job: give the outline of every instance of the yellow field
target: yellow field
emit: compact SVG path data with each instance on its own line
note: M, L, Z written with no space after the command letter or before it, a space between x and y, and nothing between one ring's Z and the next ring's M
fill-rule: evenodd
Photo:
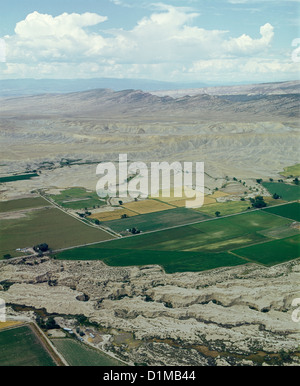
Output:
M186 199L176 199L178 200L173 199L173 200L169 202L167 200L166 203L170 203L168 204L178 207L185 207L186 203Z
M182 198L174 197L171 192L172 197L161 197L157 199L168 204L178 207L185 207L186 203L186 200L191 200L193 199L186 198ZM203 205L215 204L217 198L222 197L228 196L229 194L220 191L216 191L211 195L205 195L204 199L204 203Z
M16 321L8 321L4 322L0 322L0 329L3 329L18 325L23 323L24 322Z
M211 195L209 195L209 197L216 198L228 196L230 194L220 191L216 191Z
M281 199L275 199L271 197L267 197L269 196L265 197L264 196L264 201L269 205L276 205L285 203L287 202Z
M186 201L193 200L188 198L186 199L179 199L171 198L170 201L165 201L169 199L167 198L166 200L165 198L162 200L171 205L178 207L185 207L186 205ZM211 196L205 196L204 199L204 204L202 205L206 205L216 203L216 201L215 199L210 197Z
M171 206L166 203L154 200L148 199L146 200L140 201L136 201L124 204L122 206L127 209L135 212L138 214L144 214L161 211L171 209L175 208L173 207L175 206Z
M109 221L113 220L120 219L123 214L125 214L129 217L135 216L139 214L131 211L132 210L124 209L118 209L118 210L103 212L95 213L90 216L89 217L89 218L94 219L96 219L100 221Z

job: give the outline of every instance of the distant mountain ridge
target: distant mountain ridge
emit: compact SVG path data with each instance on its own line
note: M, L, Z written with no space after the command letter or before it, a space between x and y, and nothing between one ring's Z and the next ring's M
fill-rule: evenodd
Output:
M299 84L282 85L266 84L262 87L249 86L250 93L244 92L236 86L227 89L228 94L212 95L199 89L195 95L186 95L174 97L167 95L160 96L153 93L133 89L117 91L109 89L98 89L87 91L62 94L47 94L6 98L1 100L0 113L3 118L9 118L17 115L26 118L30 117L34 119L53 116L63 118L114 119L131 119L152 120L158 117L162 120L178 119L183 117L187 120L232 120L249 121L295 118L299 117L299 103L300 93L295 91L299 88ZM288 93L288 89L293 91Z
M95 78L93 79L22 79L0 80L0 97L8 97L43 94L47 93L54 94L61 94L86 91L98 89L110 89L114 91L130 90L141 90L145 92L150 92L158 96L165 96L180 97L186 95L192 96L198 94L223 95L254 94L276 94L299 93L300 81L293 81L270 83L227 85L207 84L203 82L186 83L178 82L155 81L147 79L128 79L106 78Z
M264 83L244 85L224 86L217 86L197 88L188 89L168 90L158 90L151 93L158 96L170 96L174 98L177 98L188 95L188 96L192 96L200 94L205 94L218 96L233 95L245 95L249 96L258 95L273 95L296 94L300 94L300 81L288 81L284 82Z
M127 89L139 89L145 91L153 91L170 89L172 90L180 88L203 87L209 86L207 84L198 82L187 84L176 82L177 83L150 80L144 79L128 79L106 78L95 78L93 79L22 79L0 80L0 97L18 96L27 95L34 95L48 93L67 93L98 89L111 89L115 91L119 91Z

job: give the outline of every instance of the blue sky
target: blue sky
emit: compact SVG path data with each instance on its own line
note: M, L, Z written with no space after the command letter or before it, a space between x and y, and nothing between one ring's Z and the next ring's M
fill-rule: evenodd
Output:
M0 79L19 78L93 78L97 77L142 78L171 81L190 82L196 81L225 83L255 81L260 82L299 79L300 43L299 18L300 0L165 0L159 1L129 0L10 0L1 2L0 13Z

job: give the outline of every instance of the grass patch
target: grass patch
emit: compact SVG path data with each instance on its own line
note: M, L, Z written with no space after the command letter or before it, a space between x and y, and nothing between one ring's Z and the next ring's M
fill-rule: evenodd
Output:
M296 202L292 203L264 209L266 212L271 213L288 218L299 222L300 220L300 203Z
M0 331L0 362L1 366L55 366L55 363L48 352L44 348L37 337L27 325L20 327L2 331Z
M15 175L3 177L0 177L0 183L13 182L23 180L28 180L32 178L33 177L38 177L38 174L36 173L30 173L26 174L20 175Z
M215 216L215 212L220 212L220 216L224 216L232 214L234 214L246 211L249 206L251 207L251 205L249 201L226 201L228 202L218 203L214 203L207 205L200 207L202 208L195 209L193 209L211 216Z
M280 174L286 177L292 176L295 177L299 177L300 175L300 164L298 164L284 168L284 172L281 172Z
M0 212L7 212L21 210L35 208L47 206L49 206L49 203L41 197L35 197L33 198L26 198L7 201L1 201L0 204Z
M269 208L269 206L272 206L286 203L288 202L281 199L274 199L273 197L265 196L264 195L264 200Z
M243 257L248 258L262 264L269 266L287 261L300 257L300 235L296 235L282 239L269 241L265 243L234 250L233 252L237 255Z
M24 248L33 246L44 242L48 244L51 249L59 249L104 240L112 239L113 237L100 229L93 228L86 225L70 216L55 208L43 208L26 213L26 216L18 219L10 219L0 220L1 233L0 236L0 258L6 254L11 254L12 257L21 255L15 250L18 248Z
M115 366L124 366L123 363L108 356L98 350L91 348L72 339L65 338L67 339L53 339L52 342L60 353L61 353L66 360L70 366L106 366L110 367Z
M292 224L289 224L278 227L272 228L262 231L258 232L262 235L268 238L273 239L280 239L296 235L300 233L300 228L294 227L290 225Z
M287 201L292 201L299 200L300 198L300 186L298 185L291 185L283 183L277 182L262 182L262 184L272 195L276 193L277 194L284 200Z
M93 191L90 192L80 187L73 188L67 189L56 195L50 195L49 197L53 199L57 204L65 208L76 210L85 209L85 208L89 209L96 208L101 206L106 205L106 202L102 200L98 197L97 193Z

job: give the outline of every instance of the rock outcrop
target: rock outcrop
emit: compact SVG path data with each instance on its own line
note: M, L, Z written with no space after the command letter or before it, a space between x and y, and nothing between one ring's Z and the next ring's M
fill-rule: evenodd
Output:
M258 352L277 354L281 352L297 352L300 338L299 323L292 320L292 299L300 297L300 262L295 261L268 268L255 265L249 265L231 268L222 268L205 272L194 272L166 274L160 266L110 268L100 261L59 261L46 258L42 260L36 259L34 265L29 258L0 262L0 282L10 282L9 288L0 292L1 297L9 304L24 305L38 309L45 308L48 314L71 315L84 315L104 328L134 333L135 339L144 343L130 350L131 361L162 365L173 364L197 363L204 365L222 363L218 353L229 358L238 357L244 359ZM185 350L186 354L179 355L178 347Z

